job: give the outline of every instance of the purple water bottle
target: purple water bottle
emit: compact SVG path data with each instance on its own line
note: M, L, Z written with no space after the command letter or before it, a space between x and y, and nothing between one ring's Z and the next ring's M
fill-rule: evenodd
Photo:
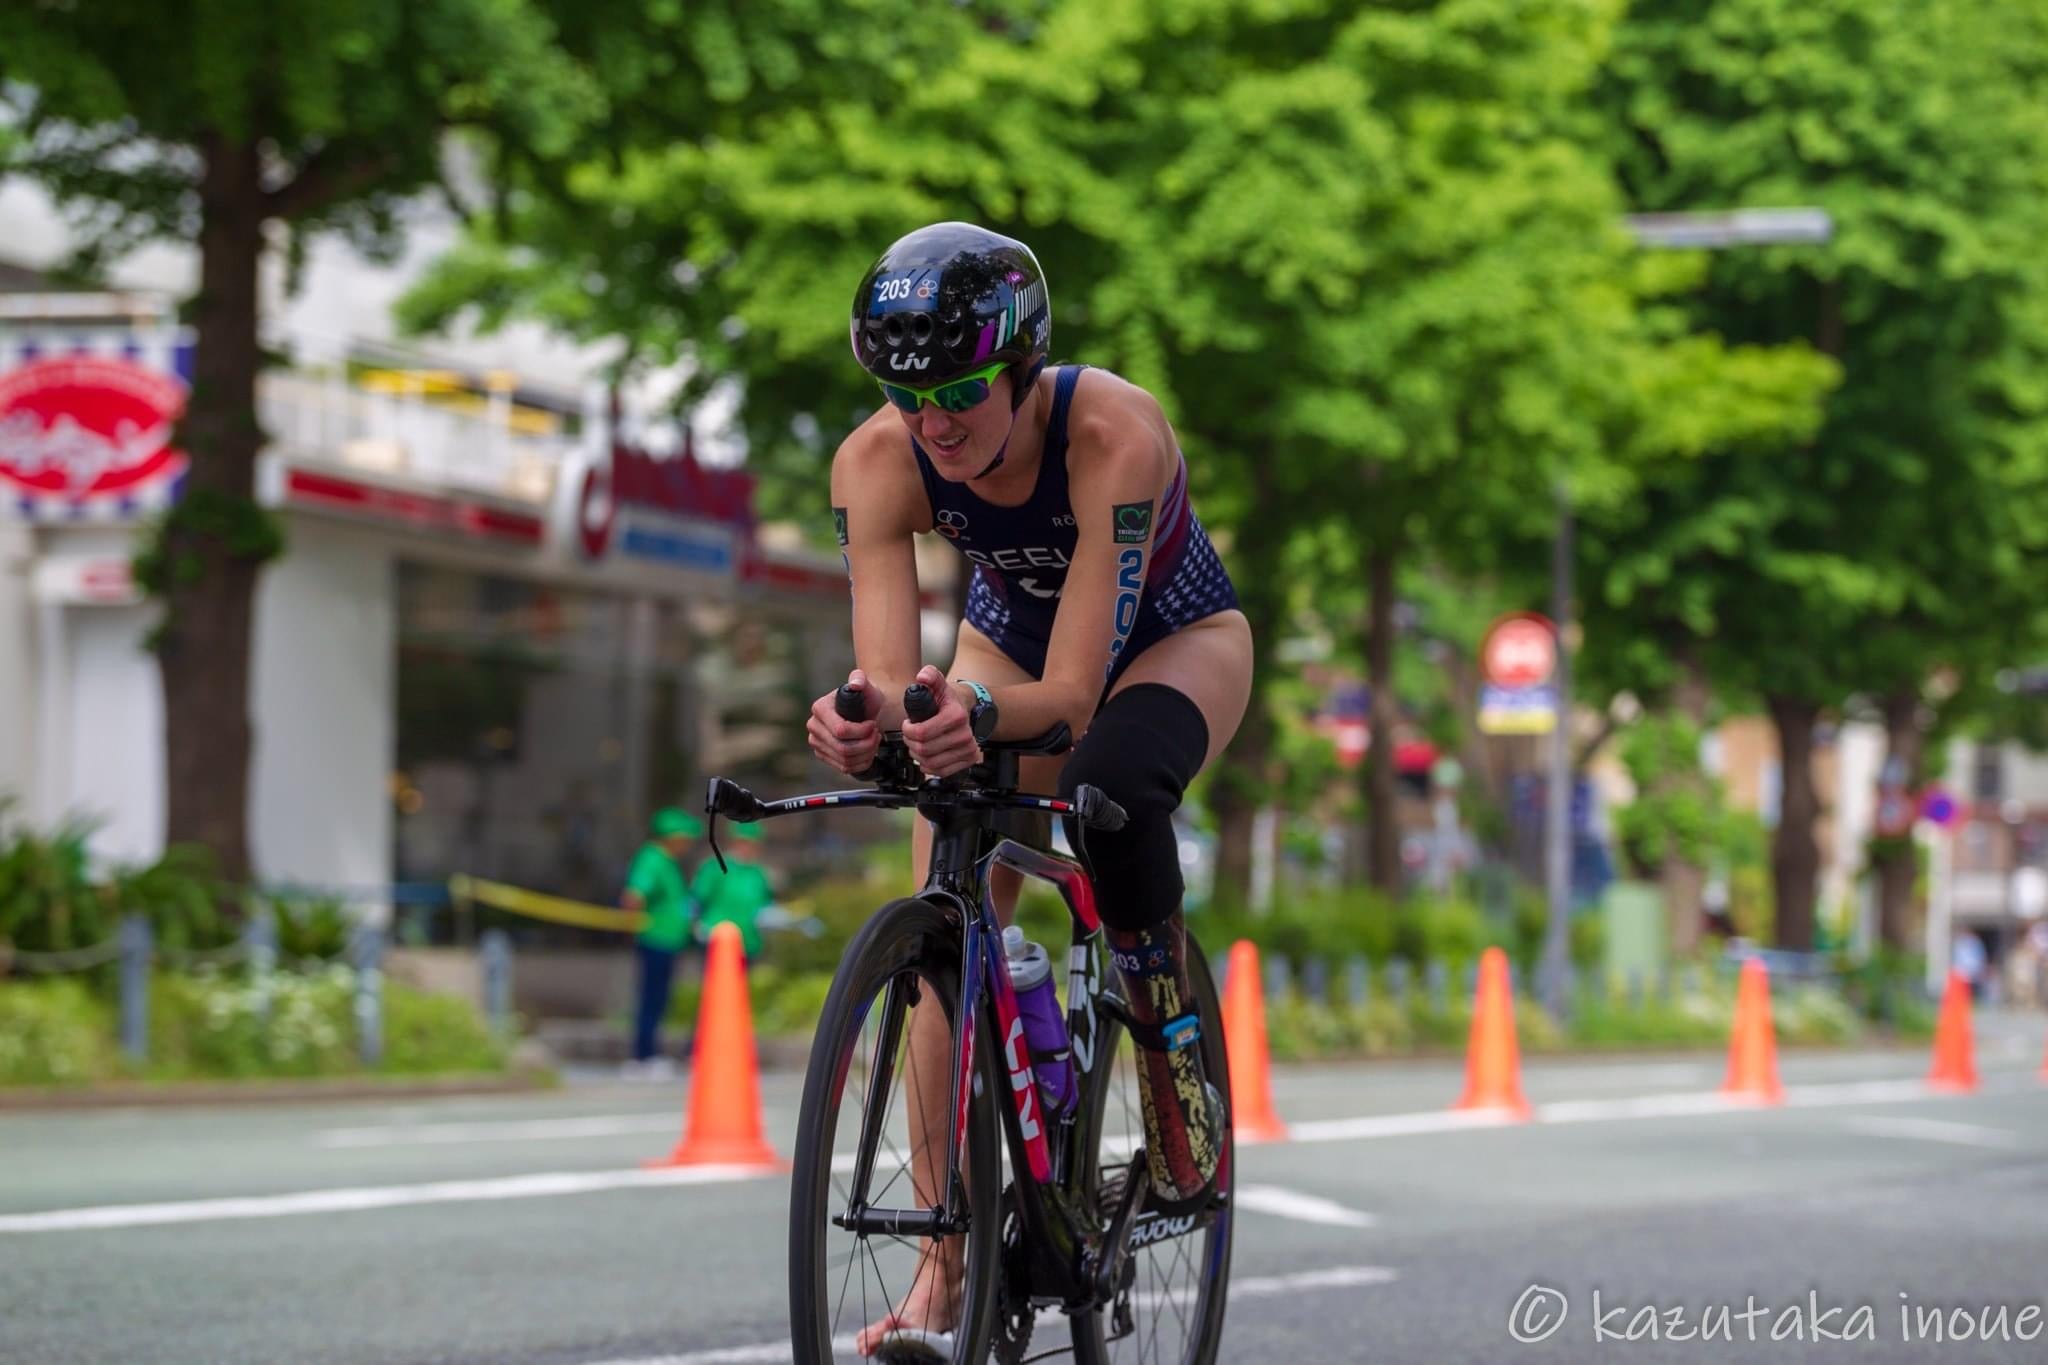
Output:
M1003 939L1009 973L1017 999L1037 1083L1049 1114L1061 1115L1069 1111L1076 1098L1076 1085L1067 1030L1052 979L1050 962L1044 947L1026 940L1021 928L1013 925L1004 930Z

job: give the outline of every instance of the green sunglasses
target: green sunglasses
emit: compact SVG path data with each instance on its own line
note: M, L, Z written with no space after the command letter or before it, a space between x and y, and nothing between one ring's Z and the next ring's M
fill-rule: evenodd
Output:
M963 376L931 388L919 388L880 381L880 387L889 401L904 412L916 414L926 401L950 413L964 412L978 405L988 397L992 380L1009 366L1007 361L998 361Z

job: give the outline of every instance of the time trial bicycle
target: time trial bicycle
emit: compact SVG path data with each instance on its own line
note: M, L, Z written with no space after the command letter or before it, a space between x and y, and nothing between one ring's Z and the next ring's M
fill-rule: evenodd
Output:
M714 854L717 816L750 821L849 807L913 808L935 827L929 877L919 894L882 905L849 941L819 1019L802 1097L790 1195L789 1270L793 1359L800 1365L855 1359L856 1332L894 1309L942 1238L963 1238L957 1324L941 1341L954 1365L1011 1364L1068 1354L1087 1365L1212 1365L1221 1339L1232 1245L1234 1151L1226 1122L1214 1196L1197 1211L1167 1217L1147 1206L1150 1190L1129 1015L1119 976L1105 970L1105 943L1086 862L1085 831L1120 829L1126 813L1097 789L1081 785L1071 801L1017 791L1019 757L1065 753L1072 741L1063 723L1029 742L982 742L983 762L946 780L924 777L894 731L884 735L866 788L765 801L722 777L710 780L707 803ZM1072 924L1064 1015L1068 1056L1032 1056L989 885L997 865L1050 884L1065 902ZM1206 960L1190 932L1188 954L1205 1074L1227 1098L1228 1074L1217 994ZM951 1038L943 1074L931 1075L908 1042L913 1008L941 1009ZM1065 819L1075 857L1008 835L1018 812ZM914 684L904 697L907 716L920 721L938 710L930 690ZM1035 1328L1056 1329L1064 1315L1071 1345L1031 1347ZM836 707L849 720L865 716L860 694L842 687ZM1048 1085L1039 1072L1070 1065L1073 1087ZM944 1132L932 1131L925 1115L939 1110L933 1086L946 1095Z

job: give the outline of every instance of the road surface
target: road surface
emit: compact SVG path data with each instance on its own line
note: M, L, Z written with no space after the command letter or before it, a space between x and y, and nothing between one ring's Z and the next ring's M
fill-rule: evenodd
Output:
M1287 1068L1275 1075L1276 1102L1295 1139L1240 1151L1241 1216L1224 1361L1338 1362L2048 1361L2048 1084L2037 1075L2048 1022L2032 1017L1979 1040L1983 1090L1967 1097L1928 1094L1920 1051L1786 1055L1784 1108L1733 1109L1716 1098L1721 1059L1703 1055L1527 1063L1523 1078L1538 1121L1512 1127L1474 1127L1446 1111L1462 1080L1455 1064L1408 1062ZM583 1083L548 1095L413 1102L70 1113L0 1117L0 1360L48 1365L426 1365L685 1365L787 1359L783 1181L699 1172L650 1174L639 1167L677 1138L685 1087ZM787 1154L801 1080L777 1073L763 1081L769 1133Z

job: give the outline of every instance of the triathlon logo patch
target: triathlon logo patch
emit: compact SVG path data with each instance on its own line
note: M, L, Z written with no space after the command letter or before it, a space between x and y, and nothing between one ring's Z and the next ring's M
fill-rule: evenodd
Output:
M1142 502L1114 505L1112 509L1114 534L1114 542L1120 544L1145 544L1150 534L1154 502L1147 500Z

